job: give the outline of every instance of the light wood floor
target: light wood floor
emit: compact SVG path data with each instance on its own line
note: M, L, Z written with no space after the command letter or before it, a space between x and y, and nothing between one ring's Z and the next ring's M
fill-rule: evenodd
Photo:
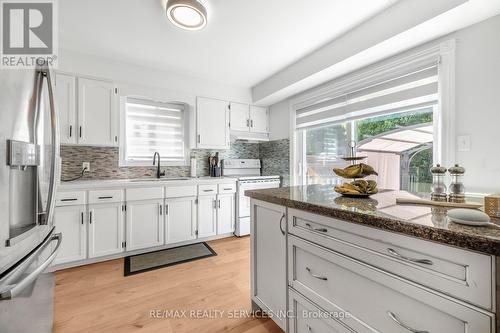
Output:
M269 319L258 319L253 317L239 318L228 318L239 310L250 311L250 284L249 238L231 238L209 242L210 246L217 252L218 256L147 272L127 277L123 277L123 259L115 260L56 272L54 332L153 332L178 333L191 332L202 333L221 332L248 333L283 332ZM176 310L189 312L193 310L213 310L225 310L223 318L214 319L206 318L197 319L175 318L151 318L151 310Z

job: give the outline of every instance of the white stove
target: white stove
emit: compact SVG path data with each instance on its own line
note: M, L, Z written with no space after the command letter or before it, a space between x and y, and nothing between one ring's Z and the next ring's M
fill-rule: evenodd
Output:
M275 188L280 187L280 176L276 175L270 176L261 176L261 163L259 159L227 159L222 161L222 170L223 176L237 178L236 217L236 221L235 236L244 236L250 234L250 198L245 196L244 193L247 190L271 188Z

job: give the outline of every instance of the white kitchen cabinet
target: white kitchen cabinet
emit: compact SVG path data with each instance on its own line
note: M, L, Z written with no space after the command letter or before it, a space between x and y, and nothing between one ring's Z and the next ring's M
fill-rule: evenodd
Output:
M196 147L206 149L230 149L229 119L229 103L226 101L201 97L197 97L196 116Z
M253 106L250 106L250 132L257 133L267 133L269 132L268 125L268 112L267 108L263 107L255 106L251 105Z
M78 143L86 145L118 145L116 106L116 91L113 83L108 81L104 81L85 78L78 78Z
M234 232L235 228L235 198L234 194L228 194L226 195L219 195L217 198L217 234L225 234Z
M59 116L60 138L60 142L63 144L76 144L77 142L76 104L76 78L70 75L59 73L55 73L55 92Z
M53 263L55 265L74 261L86 259L87 226L87 223L85 205L76 205L72 206L56 207L54 217L55 233L62 233L63 241L57 256Z
M237 131L249 131L249 123L250 119L249 118L250 106L247 104L231 102L230 105L230 129Z
M207 195L203 196L199 196L198 199L197 222L198 222L198 238L213 236L217 234L216 225L216 203L217 203L215 195Z
M92 258L120 253L124 251L123 245L124 237L124 216L123 205L120 203L108 203L104 204L97 204L89 205L89 225L88 240L89 258Z
M251 289L252 301L256 303L261 309L270 314L274 314L270 317L285 331L286 321L283 315L286 310L287 280L286 271L286 208L280 206L251 199L251 268L252 273L251 280Z
M181 198L166 199L165 212L165 243L174 243L196 239L196 197L185 197Z
M126 211L126 247L127 251L159 246L164 244L164 214L163 199L137 201L127 202Z

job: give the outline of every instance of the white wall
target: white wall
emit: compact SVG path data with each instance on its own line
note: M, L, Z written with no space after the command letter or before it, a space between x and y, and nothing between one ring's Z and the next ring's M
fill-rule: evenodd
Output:
M163 71L134 64L124 63L116 60L91 56L73 51L62 49L59 53L59 70L63 71L113 80L120 90L120 95L140 95L165 100L173 100L185 102L194 105L196 95L249 103L251 99L251 92L249 88L231 86L198 78Z
M500 14L494 17L417 48L427 47L448 39L455 38L457 42L456 55L456 96L455 123L456 135L471 135L471 150L466 152L456 151L456 162L464 166L466 170L465 184L468 192L474 192L489 193L500 192L500 91L500 39L498 35L500 31ZM289 128L285 129L290 123L290 117L288 105L290 99L271 105L270 126L272 139L278 139L290 136Z

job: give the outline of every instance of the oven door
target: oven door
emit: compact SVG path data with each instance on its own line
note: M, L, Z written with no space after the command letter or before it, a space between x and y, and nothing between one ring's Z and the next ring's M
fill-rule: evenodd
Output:
M239 218L250 217L250 198L243 193L247 190L251 190L272 188L276 188L280 186L280 181L275 179L269 180L260 180L238 181L237 214Z

